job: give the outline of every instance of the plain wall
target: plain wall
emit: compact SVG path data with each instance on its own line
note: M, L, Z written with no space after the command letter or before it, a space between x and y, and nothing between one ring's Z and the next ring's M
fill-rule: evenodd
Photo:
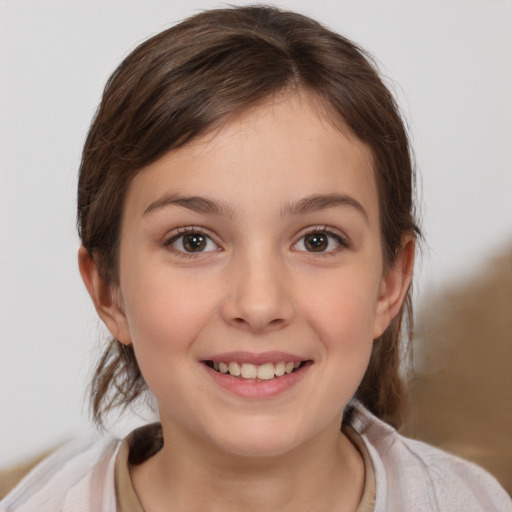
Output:
M150 35L199 10L222 5L212 1L94 1L0 0L0 467L13 463L90 427L84 405L86 384L103 330L96 317L77 271L76 254L79 243L75 230L75 188L81 148L106 79L129 50ZM392 1L289 0L274 3L309 14L373 52L385 77L389 77L410 128L421 176L423 226L428 243L418 270L419 300L425 290L434 290L449 282L467 279L487 263L492 256L512 246L512 67L512 2L504 0L464 1Z

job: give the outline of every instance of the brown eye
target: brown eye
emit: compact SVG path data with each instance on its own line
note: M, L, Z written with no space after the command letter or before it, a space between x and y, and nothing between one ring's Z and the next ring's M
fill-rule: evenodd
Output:
M347 241L339 235L330 231L315 230L301 237L292 247L294 250L312 253L328 253L335 252L336 250L350 247Z
M323 233L313 233L315 234L308 235L304 237L304 245L308 251L313 252L321 252L325 251L328 247L329 243L328 237Z
M194 233L190 234L182 236L182 241L183 249L188 252L202 252L205 248L207 244L207 238L205 235L198 233Z
M217 251L219 248L215 242L208 236L202 232L194 231L189 231L176 235L163 244L173 249L174 251L182 253L202 253L214 251Z

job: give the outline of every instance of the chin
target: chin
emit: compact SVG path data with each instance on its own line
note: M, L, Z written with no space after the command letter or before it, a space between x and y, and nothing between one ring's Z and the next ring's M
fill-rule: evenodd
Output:
M301 443L293 429L275 425L273 422L251 422L250 426L240 426L231 428L223 433L223 435L216 439L215 443L219 449L227 454L243 457L276 457L294 450Z
M226 453L240 457L260 457L264 458L271 457L277 457L292 451L296 446L288 440L286 441L280 442L280 440L264 438L266 439L259 438L261 439L246 439L238 443L232 440L228 443L220 447Z

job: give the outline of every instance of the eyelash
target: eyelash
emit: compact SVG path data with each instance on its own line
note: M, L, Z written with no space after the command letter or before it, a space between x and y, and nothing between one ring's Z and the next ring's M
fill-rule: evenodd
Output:
M207 234L203 228L192 226L190 227L186 227L178 228L176 234L173 235L165 240L162 245L171 250L180 256L188 258L196 257L202 254L212 252L216 252L219 248L218 244ZM184 237L188 235L200 235L206 239L206 244L213 243L216 247L216 249L204 251L188 251L172 246L181 239L182 241L182 248L184 243Z
M300 252L304 252L308 254L314 254L320 256L330 256L337 253L341 250L350 248L350 244L349 240L338 232L327 226L319 226L312 228L307 228L306 232L303 233L298 240L292 247ZM311 251L296 249L296 247L300 242L304 242L307 237L316 234L320 234L324 235L330 239L334 239L337 245L335 248L321 251ZM330 240L327 245L330 246Z
M328 226L317 226L306 230L292 246L293 250L319 256L326 256L335 254L341 250L351 248L348 239ZM187 227L178 228L176 233L164 241L162 245L171 250L180 256L189 258L211 252L217 252L220 248L217 243L200 227L191 226ZM210 250L188 251L183 247L184 239L188 235L199 235L205 238L205 248L211 243L215 244L215 248ZM305 250L297 248L298 244L305 243L306 238L317 234L324 235L328 238L326 250ZM182 249L172 246L177 243L181 239ZM331 249L329 247L333 238L337 246Z

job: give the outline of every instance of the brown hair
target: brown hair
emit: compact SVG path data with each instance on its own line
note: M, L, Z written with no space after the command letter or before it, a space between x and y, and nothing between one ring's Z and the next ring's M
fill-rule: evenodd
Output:
M118 285L118 248L123 201L129 183L140 170L166 153L217 126L238 112L284 90L306 90L322 101L351 132L372 149L380 204L380 218L385 264L392 265L405 233L420 235L414 220L412 193L414 176L408 138L394 99L381 80L369 56L352 42L304 16L270 7L251 6L206 11L156 35L140 45L123 61L107 82L101 103L87 137L81 162L78 191L78 227L83 245L94 259L101 275L109 284ZM406 391L400 376L400 336L403 318L411 318L410 290L405 305L380 339L375 340L369 366L356 397L380 418L396 420ZM117 406L127 406L145 390L145 384L132 349L112 339L98 365L92 384L92 409L94 418L100 424L104 413Z

